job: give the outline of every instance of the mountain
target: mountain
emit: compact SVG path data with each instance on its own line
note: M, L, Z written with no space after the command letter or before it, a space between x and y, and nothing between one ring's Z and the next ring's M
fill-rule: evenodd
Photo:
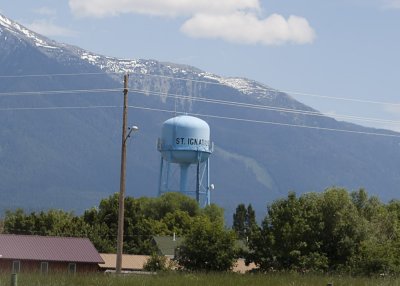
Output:
M400 162L400 134L391 131L368 128L326 117L288 95L258 82L242 78L225 78L188 66L151 60L128 60L102 56L77 47L58 43L35 33L0 14L0 211L21 207L27 210L58 208L79 212L98 204L100 199L119 191L122 102L122 73L129 73L129 123L141 127L128 143L127 178L127 196L157 196L160 158L156 145L164 121L180 112L194 114L209 122L215 150L211 157L211 181L216 187L212 194L212 201L225 208L228 219L239 203L250 203L256 208L259 219L263 217L268 203L277 198L286 196L288 191L300 193L323 190L334 185L354 190L361 187L385 200L396 198L400 179L397 169ZM381 133L389 136L373 136L368 133ZM335 131L348 130L353 133Z

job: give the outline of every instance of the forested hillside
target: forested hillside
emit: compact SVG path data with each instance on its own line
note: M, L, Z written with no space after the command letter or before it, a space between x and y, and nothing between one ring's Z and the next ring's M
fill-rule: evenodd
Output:
M1 15L0 28L0 176L0 213L19 208L38 211L53 208L81 213L119 189L121 131L122 79L124 73L130 73L128 125L137 125L140 129L128 144L127 173L127 194L133 198L157 196L160 161L160 155L156 147L163 122L177 114L187 113L202 118L209 124L215 148L210 158L211 182L215 187L210 200L225 209L227 218L231 219L235 207L241 203L251 204L259 218L263 215L267 204L291 191L302 193L322 190L331 186L342 186L352 191L362 187L384 201L397 196L400 183L398 168L400 164L400 134L391 131L368 128L334 120L303 104L287 94L251 79L222 77L193 67L153 60L125 60L99 55L70 45L58 43L33 32ZM170 172L177 175L170 180L179 181L179 173Z

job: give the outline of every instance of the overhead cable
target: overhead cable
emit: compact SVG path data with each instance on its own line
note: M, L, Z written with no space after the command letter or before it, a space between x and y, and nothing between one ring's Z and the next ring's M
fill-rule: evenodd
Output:
M304 125L286 123L269 121L257 120L241 118L197 113L190 113L190 115L209 118L221 119L251 123L266 124L280 126L318 130L347 133L388 137L400 138L400 135L395 134L374 132L360 131L332 128ZM0 108L0 111L18 111L41 110L52 110L85 109L93 109L116 108L121 108L122 106L109 105L111 106L75 106L41 107L28 107L6 108ZM142 110L147 111L152 111L179 114L189 114L186 112L177 112L172 110L164 109L153 108L140 106L127 106L130 108Z
M366 135L372 135L376 136L391 137L400 138L400 135L394 134L390 134L374 132L360 131L350 130L344 129L330 128L314 126L302 125L286 123L282 123L278 122L257 120L240 118L223 116L205 114L197 113L177 112L172 110L152 108L137 106L128 106L131 108L143 110L163 112L170 113L185 114L189 114L195 116L211 118L222 119L237 121L252 123L266 124L282 126L290 127L311 129L328 131L350 133Z
M176 94L172 94L167 92L143 90L139 89L130 89L131 92L148 95L164 96L170 98L182 99L213 104L226 105L241 108L245 108L274 111L277 112L290 113L308 116L324 117L329 116L339 119L344 119L365 122L396 124L400 124L400 121L377 118L356 116L352 115L346 115L331 113L322 113L317 111L278 107L266 105L245 103L241 102L221 100L202 97L194 97ZM4 92L0 93L0 96L34 96L68 94L98 93L118 92L122 92L123 88L116 88L112 89L93 89L71 90L56 90L34 91Z
M164 78L174 80L193 82L200 83L233 87L222 81L230 78L220 78L222 82L217 80L217 78L213 78L211 77L207 80L194 79L163 75L136 72L132 71L126 72L120 71L122 72L105 72L71 73L40 74L14 75L0 75L0 78L21 78L40 77L63 76L73 76L96 75L123 74L126 73L149 77L153 77ZM382 101L372 100L365 100L361 99L340 97L330 96L295 91L274 89L263 84L260 84L264 89L272 92L285 93L291 95L307 96L328 99L362 103L375 104L393 106L400 106L400 103Z

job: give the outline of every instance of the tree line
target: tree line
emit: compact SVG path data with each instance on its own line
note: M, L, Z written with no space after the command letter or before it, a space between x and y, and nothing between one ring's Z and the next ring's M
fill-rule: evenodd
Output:
M320 193L308 193L297 197L295 193L290 193L287 198L278 200L268 206L266 216L257 230L251 236L249 243L250 252L247 260L256 262L263 271L280 270L285 270L333 272L343 272L355 274L400 274L400 201L393 200L385 204L376 197L369 197L364 189L350 193L346 189L332 188Z
M158 198L139 198L125 197L124 235L124 253L131 254L151 254L156 250L151 240L154 235L163 236L186 236L195 218L200 217L212 223L224 225L223 210L215 205L211 205L201 209L195 200L178 193L167 193ZM87 210L80 216L61 210L54 210L26 213L21 208L14 211L6 211L3 224L5 233L18 234L27 234L49 236L59 236L88 237L99 252L112 253L116 251L118 212L118 192L100 201L99 206Z
M189 270L224 271L231 269L238 257L245 258L247 263L254 262L261 272L279 271L322 272L335 272L357 274L400 274L400 201L394 200L384 203L376 197L369 197L364 189L353 192L340 188L331 188L319 193L308 193L298 196L293 191L285 198L276 200L266 206L266 215L258 225L252 205L239 204L233 216L233 224L231 228L225 227L223 210L214 204L201 210L195 200L178 193L168 193L158 198L136 198L127 197L125 201L124 253L135 254L152 254L156 262L160 259L153 255L157 250L151 240L154 235L179 236L185 238L176 253L176 258L180 265ZM118 194L115 194L101 201L98 207L87 210L80 216L59 210L26 213L21 209L6 212L2 225L4 233L88 237L100 252L115 253L117 228Z

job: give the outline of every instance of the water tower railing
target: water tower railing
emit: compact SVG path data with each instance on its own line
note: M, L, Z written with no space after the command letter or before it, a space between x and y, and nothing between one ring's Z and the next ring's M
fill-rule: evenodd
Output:
M210 142L209 145L198 147L197 149L193 149L182 147L183 148L178 148L174 145L169 144L165 144L161 138L158 138L157 143L157 149L159 152L166 151L185 151L183 150L191 151L195 151L204 152L213 153L214 149L214 142Z

